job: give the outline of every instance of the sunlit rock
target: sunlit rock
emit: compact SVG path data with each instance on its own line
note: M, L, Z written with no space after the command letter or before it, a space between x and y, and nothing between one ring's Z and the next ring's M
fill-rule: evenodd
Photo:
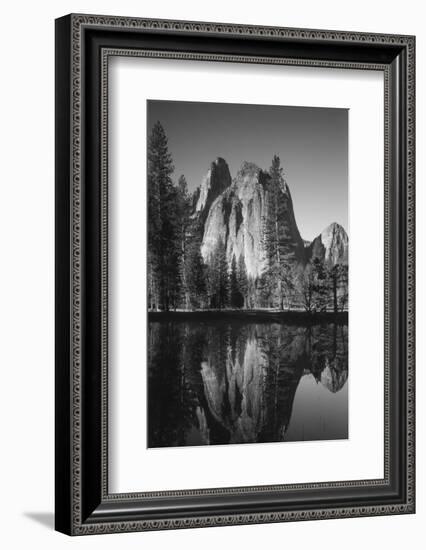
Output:
M231 186L227 188L214 200L206 217L201 252L204 259L208 264L220 238L225 243L228 262L230 266L234 256L237 262L240 256L244 256L247 274L253 278L260 277L265 270L267 263L264 244L264 222L268 215L267 208L267 183L269 176L253 163L244 162ZM279 198L285 217L283 226L281 247L296 261L304 263L305 257L304 245L296 223L290 191L288 186L285 182L280 190ZM205 203L200 194L198 204Z
M346 232L342 226L334 222L324 229L320 235L315 238L307 248L307 254L309 259L313 259L317 258L330 265L343 264L348 264L348 237Z

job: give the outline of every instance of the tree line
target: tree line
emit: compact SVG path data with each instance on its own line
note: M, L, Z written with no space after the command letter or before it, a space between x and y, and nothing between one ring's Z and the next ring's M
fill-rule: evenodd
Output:
M225 242L220 237L207 263L203 259L201 252L204 224L202 216L193 213L194 197L189 192L185 176L181 175L176 184L173 179L174 168L166 134L160 122L156 122L149 137L147 161L148 203L148 308L153 311L240 308L250 309L261 308L287 309L293 307L302 308L311 313L331 309L335 311L345 310L347 299L347 266L328 267L319 260L315 260L304 269L293 261L293 252L286 244L285 205L280 198L281 189L284 184L283 172L279 157L275 155L265 181L266 210L267 214L263 220L263 247L266 257L266 269L262 276L255 279L248 276L243 255L228 262Z
M312 262L308 263L300 277L300 293L302 304L305 310L310 313L320 312L331 310L335 313L346 310L348 305L348 266L344 264L328 265L316 257Z

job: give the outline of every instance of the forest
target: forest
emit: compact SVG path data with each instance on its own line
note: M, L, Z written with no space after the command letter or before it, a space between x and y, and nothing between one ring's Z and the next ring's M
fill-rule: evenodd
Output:
M296 260L283 235L285 230L283 204L278 197L283 184L283 171L279 157L274 154L265 180L268 215L262 219L262 246L265 256L265 268L260 277L248 276L244 256L228 258L225 240L219 238L215 248L207 260L203 259L201 248L204 232L205 214L195 211L196 193L189 193L185 174L174 179L174 167L166 133L160 122L156 122L149 137L147 155L148 215L148 311L184 311L236 309L268 309L281 311L296 310L311 313L330 311L335 313L348 310L348 263L333 263L314 258L304 261Z

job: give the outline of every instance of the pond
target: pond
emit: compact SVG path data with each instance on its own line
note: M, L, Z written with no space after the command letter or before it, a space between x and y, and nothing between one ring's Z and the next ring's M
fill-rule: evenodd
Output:
M148 345L148 447L161 447L341 439L348 438L348 325L342 322L323 322L316 324L309 322L258 322L252 318L225 319L211 319L156 320L149 322Z

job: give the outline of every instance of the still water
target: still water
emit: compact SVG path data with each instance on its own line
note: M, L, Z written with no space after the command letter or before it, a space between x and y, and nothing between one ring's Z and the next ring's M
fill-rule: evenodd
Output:
M276 322L255 323L251 321L221 319L212 321L149 321L148 394L148 447L159 447L336 439L346 439L348 435L348 329L346 324L325 323L316 325L292 325Z

